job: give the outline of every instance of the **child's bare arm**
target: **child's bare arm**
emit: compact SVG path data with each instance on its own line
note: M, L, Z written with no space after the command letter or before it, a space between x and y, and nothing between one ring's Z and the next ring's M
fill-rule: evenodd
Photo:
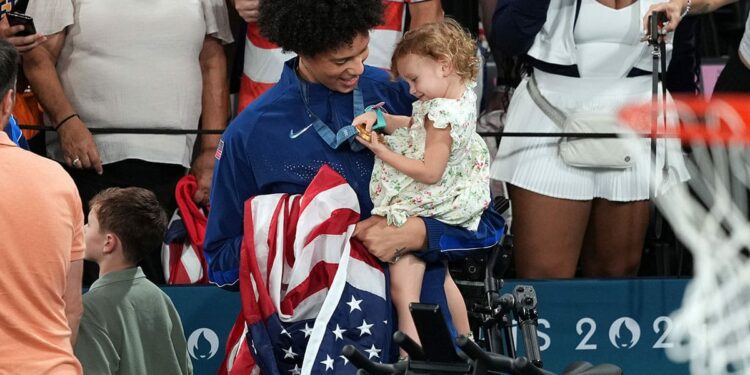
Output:
M382 144L378 142L376 137L371 137L371 142L365 142L359 138L363 144L375 153L375 155L388 164L417 181L426 184L434 184L439 182L445 170L450 153L452 141L450 134L450 127L443 129L433 127L431 121L425 118L426 139L424 160L416 160L408 158L392 151Z
M389 114L384 114L386 122L386 126L385 133L392 134L396 129L410 126L412 120L410 116L393 115Z

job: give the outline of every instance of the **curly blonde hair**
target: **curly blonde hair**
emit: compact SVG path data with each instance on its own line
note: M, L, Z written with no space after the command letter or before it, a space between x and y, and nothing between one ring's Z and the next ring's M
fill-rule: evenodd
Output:
M477 45L469 33L455 20L446 17L443 21L439 22L428 23L407 32L397 45L391 59L391 73L395 78L399 75L397 62L399 58L411 54L427 56L437 60L445 57L451 63L457 75L466 81L472 81L476 79L478 71Z

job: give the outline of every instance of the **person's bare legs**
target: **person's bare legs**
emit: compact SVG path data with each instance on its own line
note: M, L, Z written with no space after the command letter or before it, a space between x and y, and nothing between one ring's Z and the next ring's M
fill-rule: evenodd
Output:
M593 201L579 201L553 198L526 190L512 185L508 185L513 213L512 232L514 240L514 252L516 271L519 278L537 279L546 278L574 278Z
M636 276L639 267L649 220L649 201L623 202L613 202L602 199L595 199L592 205L591 216L587 230L581 257L583 276L588 277L615 277Z
M389 266L390 274L390 291L393 302L396 309L398 320L398 329L406 334L416 342L420 343L416 328L409 309L409 304L420 301L421 288L425 270L425 263L415 256L408 254L401 257L399 261ZM400 356L407 356L406 352L400 349Z
M449 310L451 314L453 323L457 331L458 335L469 336L471 328L470 328L467 309L462 295L455 282L452 278L448 270L446 268L446 273L444 287Z

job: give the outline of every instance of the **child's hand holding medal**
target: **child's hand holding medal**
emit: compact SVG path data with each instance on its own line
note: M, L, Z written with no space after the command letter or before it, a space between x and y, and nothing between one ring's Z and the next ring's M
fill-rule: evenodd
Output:
M357 131L357 140L377 155L380 150L387 149L383 134L378 133L372 129L377 120L376 112L367 112L357 117L353 120L353 125ZM373 135L376 135L373 140Z
M371 134L376 134L377 138L380 143L384 143L384 135L367 129L367 124L361 123L354 126L357 131L358 137L362 138L365 142L371 142Z

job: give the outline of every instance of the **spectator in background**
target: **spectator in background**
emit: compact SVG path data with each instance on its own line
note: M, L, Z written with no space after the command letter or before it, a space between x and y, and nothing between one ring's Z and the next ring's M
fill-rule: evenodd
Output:
M83 230L83 215L80 198L71 179L58 164L17 147L4 132L0 131L0 225L0 265L2 306L0 310L0 345L0 374L82 374L81 365L72 353L81 314L81 295L80 282L84 249ZM0 109L0 126L6 126L14 105L16 76L19 57L15 47L0 37L0 91L2 98Z
M730 58L720 75L714 88L714 93L750 93L750 33L747 31L750 26L750 18L747 18L745 29L740 45L737 51L732 51ZM686 0L670 0L670 1L652 6L650 11L665 11L670 22L666 28L673 30L682 24L682 17L688 15L702 14L711 12L723 6L737 2L737 0L693 0L689 2Z
M154 194L146 189L132 188L109 188L99 193L91 200L85 236L85 258L99 264L100 276L83 297L84 313L81 322L79 339L75 347L75 354L80 360L86 374L119 374L123 375L162 374L192 374L192 365L187 352L187 346L180 318L172 302L164 292L147 279L137 263L161 243L167 223L166 216Z
M698 50L698 42L700 31L700 19L696 17L691 17L684 20L679 27L675 30L672 42L674 47L670 62L667 71L665 82L670 93L675 94L679 93L697 96L702 94L699 84L700 80L700 54Z
M240 16L247 22L247 34L244 47L244 72L241 79L238 112L242 111L246 106L275 84L281 76L285 61L295 56L291 51L284 52L275 44L269 41L263 36L257 22L261 0L227 0L233 3ZM367 61L368 65L384 69L389 69L392 54L396 44L400 39L407 27L405 23L405 14L408 10L410 17L408 28L412 29L424 24L442 19L443 12L440 0L384 0L384 21L369 32L370 39L369 46L370 53Z
M24 55L24 68L33 88L46 112L46 121L58 131L48 135L48 151L51 157L64 164L78 186L82 199L86 203L98 192L108 187L139 186L153 191L167 212L172 213L176 207L174 193L177 182L189 168L200 184L193 200L204 205L208 203L214 156L220 135L202 136L194 153L195 135L131 134L92 134L87 127L104 128L122 127L143 129L194 130L198 128L220 130L225 127L228 117L228 95L225 58L222 43L232 42L224 0L200 0L187 3L170 0L155 0L147 4L109 0L90 2L78 0L31 0L26 13L34 17L37 28L47 35L48 42ZM153 282L164 283L159 252L154 251L143 263L145 273ZM89 284L98 273L94 265L87 268L84 283Z
M0 0L0 38L6 38L11 44L15 46L20 53L26 52L45 42L47 39L45 35L37 32L36 34L24 36L18 34L25 29L23 25L10 26L5 14L15 10L14 8L16 1L14 0Z
M15 3L13 0L0 0L0 38L6 39L22 53L32 49L45 41L46 37L42 34L38 33L27 36L23 36L17 35L24 30L24 25L18 25L11 27L5 15L9 12L13 11ZM11 116L7 124L3 129L12 141L24 149L30 149L25 137L24 137L13 116Z
M508 183L513 210L514 253L518 277L524 278L562 278L575 276L580 258L583 277L634 276L638 270L649 219L650 164L647 140L640 141L644 152L632 156L632 164L625 169L583 168L566 164L558 153L559 138L511 137L503 138L492 168L492 178ZM502 0L493 18L491 46L508 55L523 56L528 60L542 96L566 115L578 112L614 113L624 103L651 100L652 59L648 45L642 41L642 18L655 0ZM558 133L562 130L533 100L529 88L531 80L526 76L511 99L504 130L549 133ZM663 140L658 143L657 168L667 167L668 173L653 183L663 188L688 179L678 142Z

